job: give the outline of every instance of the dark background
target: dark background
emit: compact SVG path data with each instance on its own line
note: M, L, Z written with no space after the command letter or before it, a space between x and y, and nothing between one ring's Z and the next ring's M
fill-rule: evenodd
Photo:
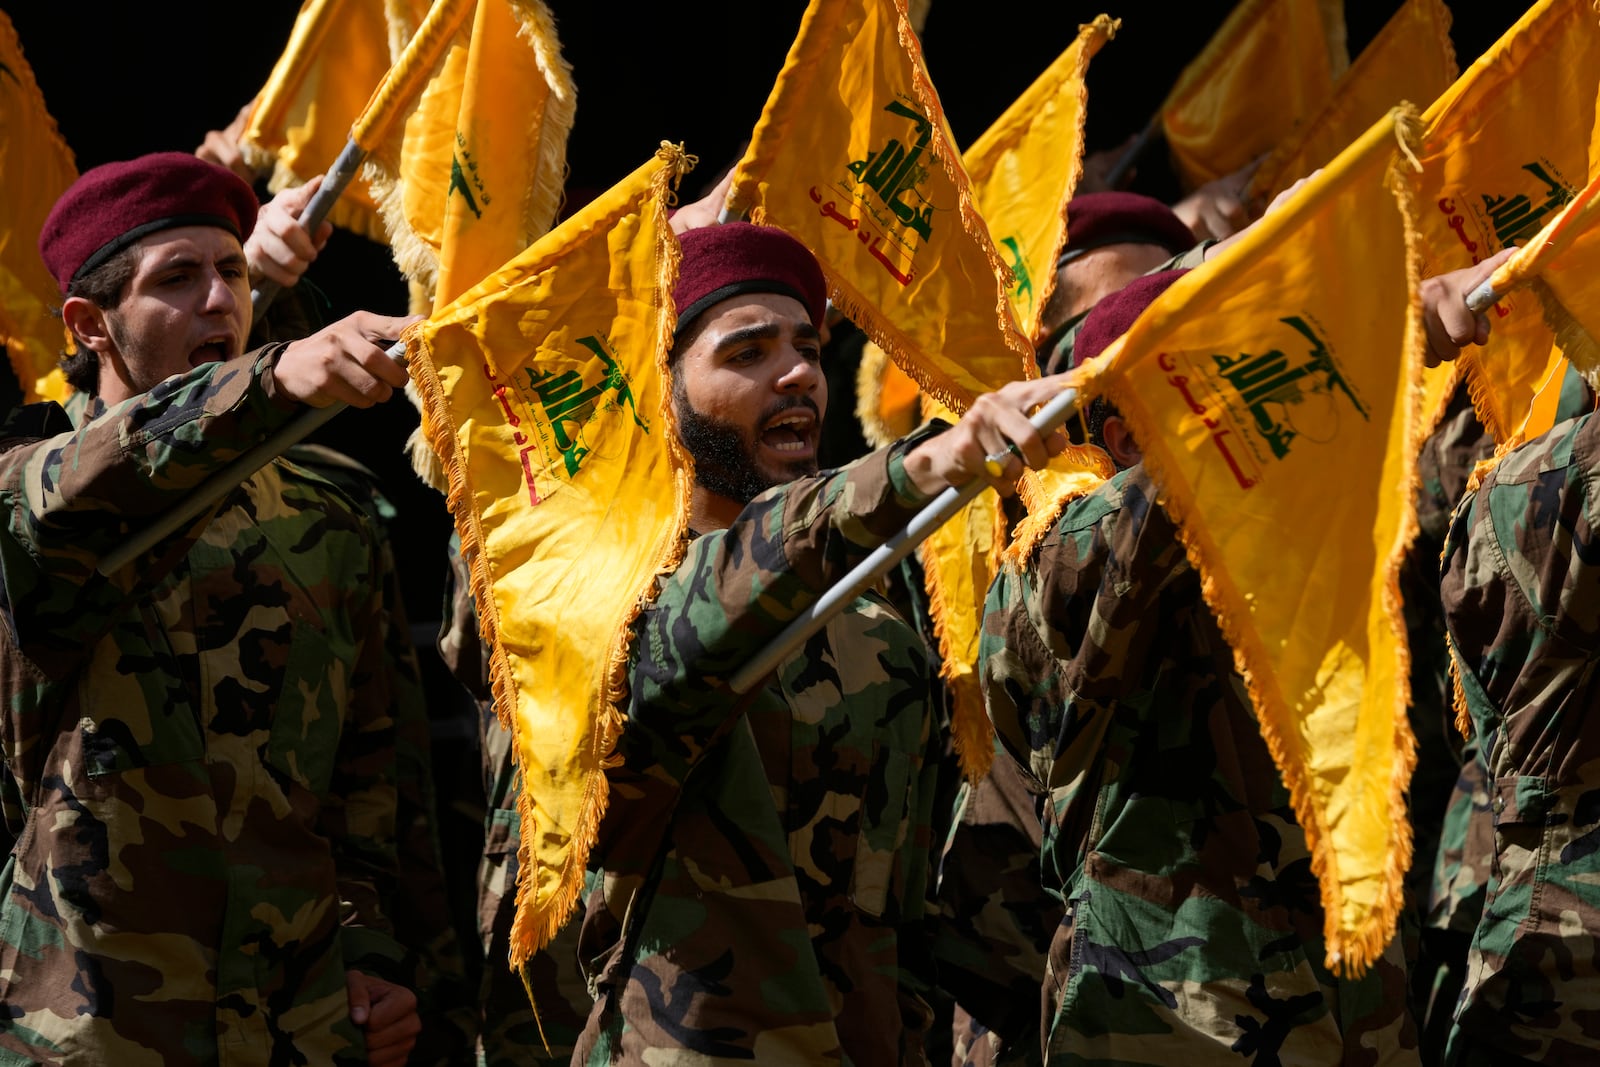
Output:
M696 0L672 5L550 0L579 94L576 122L569 144L570 191L604 190L640 165L662 139L683 142L702 162L683 184L689 199L734 156L756 121L798 25L804 0ZM299 5L291 0L252 3L5 0L0 6L11 18L49 106L81 169L155 150L193 150L209 129L223 127L260 88L286 41ZM970 144L1073 39L1078 25L1102 11L1122 19L1121 31L1090 64L1088 148L1110 148L1144 125L1182 66L1200 49L1231 8L1231 0L1176 2L933 0L923 36L927 64L959 144ZM481 842L482 806L472 706L440 667L432 649L440 612L449 521L441 496L417 482L400 447L417 420L407 401L398 398L377 409L342 414L316 438L354 456L378 472L402 516L395 542L415 636L430 682L447 869L471 872ZM405 311L405 288L384 247L338 232L308 276L327 295L335 316L360 307L394 314ZM1451 3L1457 59L1463 69L1522 14L1524 2ZM1399 0L1347 0L1346 17L1352 57L1399 5ZM1133 188L1171 200L1177 192L1160 158L1142 163ZM469 884L456 902L464 933L473 930Z

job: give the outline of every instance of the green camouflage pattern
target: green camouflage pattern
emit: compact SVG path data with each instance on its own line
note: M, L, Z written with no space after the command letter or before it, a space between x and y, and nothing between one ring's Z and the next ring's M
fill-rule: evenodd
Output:
M358 508L326 482L286 462L270 463L196 523L108 580L94 571L97 558L185 496L207 475L285 423L300 408L274 399L269 368L280 348L273 347L176 377L73 428L54 404L20 410L0 434L0 489L8 520L0 540L5 596L0 669L6 704L0 738L24 816L0 881L0 1063L141 1064L364 1063L363 1038L348 1016L345 970L360 967L396 981L399 953L383 910L394 874L394 727L378 549Z
M1061 901L1044 890L1040 865L1042 798L1004 751L997 751L989 773L975 783L963 782L941 859L937 897L939 909L934 948L940 987L956 1001L953 1025L953 1063L961 1067L1040 1063L1041 995L1050 945L1063 914Z
M1423 1063L1439 1063L1466 966L1468 933L1478 920L1473 904L1480 903L1485 864L1468 860L1472 795L1475 765L1455 722L1443 612L1439 592L1439 560L1453 512L1477 463L1493 454L1494 442L1474 412L1464 380L1455 390L1440 421L1418 452L1416 504L1419 531L1404 559L1399 579L1411 657L1409 721L1416 741L1417 763L1409 786L1408 804L1413 830L1413 860L1405 882L1407 904L1401 923L1411 982L1411 1008L1418 1025Z
M1600 922L1600 733L1588 721L1600 706L1600 537L1596 515L1600 505L1600 418L1590 415L1565 422L1506 456L1458 510L1445 550L1442 595L1447 625L1485 773L1493 838L1492 865L1447 1054L1447 1062L1510 1062L1516 1058L1554 1065L1593 1063L1600 1055L1600 985L1595 932Z
M925 927L939 752L929 655L916 630L874 593L858 599L751 693L736 699L726 679L872 549L904 526L923 502L900 465L903 442L833 471L791 482L757 497L731 529L700 536L637 623L631 697L597 849L580 948L597 1000L573 1062L711 1066L744 1062L875 1065L924 1064L931 969Z
M409 948L405 984L417 993L422 1029L407 1061L410 1067L454 1067L472 1062L478 1025L474 993L467 980L461 941L452 916L438 832L438 813L433 764L431 718L420 665L410 631L391 542L398 511L381 490L379 476L358 461L323 445L302 442L284 453L287 460L331 482L358 505L378 540L383 604L392 622L387 631L386 668L390 681L395 732L396 832L398 874L392 899L384 901L397 940Z
M581 918L576 915L549 944L529 959L520 975L509 967L512 922L514 918L520 842L517 783L511 733L501 725L492 700L486 656L482 645L468 571L461 555L459 535L451 535L444 621L438 643L442 660L477 703L481 762L486 803L485 841L476 884L478 932L483 957L478 1002L476 1062L484 1067L555 1066L568 1064L594 1001L578 964L577 942Z
M1022 568L1004 567L988 593L980 652L986 696L1000 743L1046 798L1041 854L1043 885L1066 906L1049 949L1046 978L1046 1063L1141 1064L1415 1064L1417 1038L1406 1008L1404 964L1395 942L1360 980L1340 980L1324 969L1323 912L1306 843L1259 730L1229 648L1201 597L1199 582L1142 466L1135 466L1070 505Z

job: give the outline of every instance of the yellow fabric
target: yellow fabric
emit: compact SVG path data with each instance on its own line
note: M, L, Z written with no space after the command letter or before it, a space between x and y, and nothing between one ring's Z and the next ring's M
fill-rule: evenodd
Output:
M371 186L396 263L410 282L431 298L436 289L439 253L443 243L446 198L450 189L455 134L465 83L474 4L468 0L468 16L437 38L428 77L404 111L404 120L390 123L385 136L372 145L363 172Z
M476 12L459 116L456 121L456 148L445 205L445 220L436 301L442 305L486 276L549 230L559 208L566 170L566 148L576 104L570 66L562 58L553 18L540 0L480 0Z
M1546 325L1552 330L1558 348L1592 384L1600 370L1600 230L1600 178L1595 178L1537 234L1495 271L1489 282L1495 294L1503 294L1531 285L1539 297ZM1542 411L1552 390L1545 388L1536 402L1530 422L1540 425L1553 422L1553 414ZM1487 382L1490 366L1479 364ZM1505 388L1491 383L1491 391ZM1559 373L1551 377L1559 383Z
M269 187L273 192L299 185L328 170L347 143L351 126L390 67L390 14L383 0L306 0L298 15L288 43L256 99L240 142L247 159L258 171L270 168ZM358 177L348 185L328 215L334 224L378 241L385 237L368 184ZM410 15L398 7L392 12L397 21Z
M976 396L1008 381L1035 374L1031 349L1011 318L1002 263L980 218L914 35L904 21L903 0L813 0L733 181L728 203L734 209L748 209L754 222L779 226L811 248L828 276L831 299L930 394L956 411L964 410Z
M1314 115L1329 99L1334 76L1324 19L1335 17L1320 0L1242 0L1201 52L1180 74L1161 109L1161 123L1175 169L1186 191L1236 171L1286 139L1299 124Z
M813 1L733 181L728 205L750 212L753 221L780 226L810 247L828 276L832 300L925 392L925 403L963 412L978 395L1037 372L1031 346L1016 324L1007 291L1014 283L978 207L904 11L897 0ZM1015 167L1050 185L1027 225L1039 251L1030 251L1026 269L1052 276L1065 202L1078 175L1081 146L1083 65L1114 28L1102 18L1090 27L980 146L989 190L997 199L1013 195ZM977 631L983 599L1003 535L1002 516L993 494L983 494L936 534L922 555L945 674L954 695L954 730L963 767L969 777L981 774L992 757L992 735L975 682ZM888 360L864 363L860 412L865 432L882 441L899 430L909 392L888 377ZM1024 214L1017 204L1003 222L1008 236ZM1049 148L1019 145L1024 133ZM1055 107L1042 99L1052 91L1062 97Z
M569 66L561 56L554 21L542 0L479 0L454 34L403 128L375 152L370 171L401 271L434 294L434 307L442 307L547 232L555 218L565 177L565 150L575 111L575 92Z
M1509 245L1527 241L1596 175L1596 71L1600 71L1600 25L1589 0L1544 0L1534 6L1424 113L1425 133L1417 155L1424 169L1418 182L1428 275L1471 266ZM1466 349L1461 358L1478 415L1502 450L1548 429L1527 419L1535 391L1549 368L1555 341L1536 293L1522 291L1498 302L1489 313L1491 333L1488 345Z
M59 135L9 17L0 13L0 151L0 261L0 336L26 400L49 399L64 400L70 391L55 368L63 346L63 326L50 311L61 303L58 286L40 258L36 245L45 219L58 197L78 177L73 156Z
M1321 19L1328 58L1330 77L1336 82L1345 75L1350 66L1347 33L1344 15L1345 0L1318 0L1319 14Z
M994 732L985 710L977 669L982 608L1006 535L1006 520L998 494L984 491L926 539L918 549L928 595L929 610L940 651L940 672L950 696L952 741L964 774L974 780L987 773L994 755ZM957 415L926 399L924 415L954 423Z
M1388 171L1405 121L1398 111L1384 118L1289 201L1208 266L1183 276L1150 307L1123 338L1079 372L1086 391L1110 395L1143 446L1145 457L1230 644L1310 845L1324 903L1329 964L1361 972L1394 935L1412 843L1404 795L1416 756L1407 718L1409 657L1397 583L1398 568L1416 527L1414 492L1422 337L1411 186Z
M874 343L867 341L863 347L856 375L856 414L864 439L873 447L881 447L907 435L915 429L921 416L921 394L918 385Z
M666 218L668 198L687 164L682 152L664 144L657 157L407 335L412 373L425 404L433 447L449 471L449 501L470 567L479 617L489 649L496 707L512 732L521 782L521 869L510 959L514 968L549 940L569 917L581 893L586 861L607 798L603 766L620 728L629 624L656 577L678 565L687 512L688 468L677 441L664 367L674 321L670 297L679 255Z
M1459 74L1449 33L1451 17L1442 0L1406 0L1334 86L1330 100L1316 115L1275 148L1251 179L1250 197L1259 212L1276 195L1332 159L1392 107L1407 100L1421 109L1444 92Z
M1065 211L1080 177L1087 92L1084 84L1089 61L1115 33L1120 22L1100 14L1092 23L1081 26L1077 38L963 155L973 194L993 239L1012 272L1013 283L1009 295L1014 316L1024 336L1036 343L1041 315L1055 285L1055 261L1067 239Z

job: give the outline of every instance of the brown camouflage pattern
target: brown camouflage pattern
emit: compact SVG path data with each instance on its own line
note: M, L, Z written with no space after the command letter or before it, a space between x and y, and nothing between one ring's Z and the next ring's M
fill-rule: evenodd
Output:
M1454 1063L1531 1061L1555 1065L1593 1063L1600 1055L1600 970L1596 967L1600 908L1600 734L1589 721L1600 705L1600 543L1595 516L1600 505L1600 418L1589 415L1564 423L1506 456L1458 511L1445 550L1442 595L1449 635L1484 766L1494 842L1493 862L1446 1059Z
M1457 993L1464 978L1468 937L1457 928L1472 929L1477 913L1455 915L1481 901L1481 880L1473 893L1472 879L1486 877L1486 866L1466 860L1472 805L1470 792L1475 765L1455 723L1443 613L1439 592L1439 560L1452 514L1477 463L1493 454L1494 442L1475 413L1464 381L1453 393L1439 424L1418 452L1416 505L1419 529L1402 565L1400 585L1411 653L1411 728L1417 740L1417 762L1407 794L1413 829L1413 861L1406 880L1407 907L1401 918L1411 976L1411 1003L1425 1065L1440 1063Z
M0 490L9 520L0 539L5 598L0 660L6 704L0 738L26 817L0 879L0 1063L364 1063L362 1036L349 1019L344 970L361 966L394 979L398 953L381 906L394 876L394 726L384 654L388 619L378 586L379 554L359 510L327 483L281 461L262 469L206 517L108 580L94 572L96 558L187 494L206 475L287 421L296 407L272 398L269 349L178 376L72 430L52 404L21 411L0 442Z
M900 460L902 444L839 469L790 483L757 497L731 529L701 536L637 624L631 700L595 861L580 950L598 998L573 1062L667 1065L744 1063L923 1064L931 969L924 930L939 750L931 697L932 665L918 633L875 594L860 598L745 698L734 698L725 687L727 677L877 544L904 526L924 500L907 481Z
M391 543L398 512L382 491L377 474L357 461L324 445L303 443L286 451L287 460L331 482L359 506L378 542L383 603L392 623L387 630L386 669L390 679L395 723L396 840L398 871L393 897L385 902L398 941L409 949L405 984L417 993L422 1030L407 1062L413 1067L459 1067L473 1062L478 1024L476 998L467 980L461 940L452 917L446 875L441 858L428 700L406 613Z
M1279 1063L1416 1064L1416 1035L1406 1008L1404 968L1399 943L1392 944L1362 980L1339 980L1324 969L1323 913L1306 843L1256 723L1230 650L1200 595L1199 583L1142 467L1136 465L1069 507L1022 568L1004 568L989 592L980 654L987 700L1000 742L1037 789L1047 791L1041 854L1043 885L1066 905L1049 950L1044 1054L1046 1063L1147 1064Z
M1040 867L1043 798L1004 752L997 752L989 773L975 783L963 783L954 819L941 859L938 892L939 916L934 942L940 988L955 999L953 1064L959 1067L1039 1063L1043 981L1050 944L1064 913L1060 901L1044 890Z

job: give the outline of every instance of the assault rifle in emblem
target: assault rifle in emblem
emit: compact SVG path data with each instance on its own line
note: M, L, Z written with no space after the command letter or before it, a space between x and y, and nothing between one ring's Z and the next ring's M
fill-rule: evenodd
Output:
M590 336L578 339L578 343L591 350L605 367L606 373L599 382L586 388L578 372L570 369L559 374L527 368L528 385L539 397L569 478L576 475L583 460L591 451L583 437L583 429L593 417L600 397L608 391L616 392L615 406L627 406L636 424L648 434L649 426L638 414L629 383L621 367L608 353L598 338Z
M1482 196L1484 208L1492 221L1496 237L1502 248L1523 241L1537 232L1550 214L1562 208L1574 198L1574 194L1558 180L1551 177L1539 163L1530 163L1521 167L1540 181L1547 188L1544 200L1536 206L1525 194L1509 197Z
M1010 252L1010 265L1015 281L1015 298L1020 304L1025 297L1027 302L1026 306L1031 309L1033 302L1033 285L1018 240L1014 237L1007 236L1000 241Z
M917 185L927 177L927 168L918 164L918 159L931 141L932 126L919 111L896 100L885 106L884 110L912 120L916 124L917 139L909 151L892 137L880 151L867 154L866 158L848 164L847 169L864 185L874 190L899 221L928 240L931 236L933 207L925 204L920 210L901 200L902 194L908 191L915 194Z
M1254 428L1267 443L1276 458L1281 459L1288 454L1290 442L1300 434L1291 420L1278 418L1273 409L1283 411L1304 401L1308 393L1342 391L1365 420L1369 415L1349 386L1325 345L1299 317L1280 319L1307 338L1312 344L1308 361L1295 365L1281 351L1274 349L1257 356L1246 353L1236 357L1221 354L1212 356L1219 372L1232 385L1255 420ZM1303 381L1312 375L1321 375L1320 380Z

